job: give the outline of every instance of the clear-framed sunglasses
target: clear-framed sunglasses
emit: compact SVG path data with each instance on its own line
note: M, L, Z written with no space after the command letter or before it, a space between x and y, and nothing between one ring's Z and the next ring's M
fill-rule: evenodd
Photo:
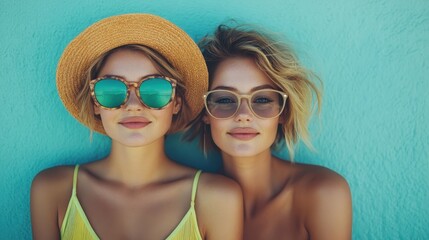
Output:
M258 90L246 95L227 90L214 90L207 92L204 96L205 107L208 113L213 117L219 119L225 119L233 117L238 111L241 105L243 99L246 99L252 113L256 116L263 119L273 118L279 116L282 112L286 103L287 95L280 91L272 89L261 89L263 90Z

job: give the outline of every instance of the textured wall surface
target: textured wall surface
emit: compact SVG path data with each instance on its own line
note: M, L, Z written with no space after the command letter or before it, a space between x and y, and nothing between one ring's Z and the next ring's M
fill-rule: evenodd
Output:
M0 2L0 98L1 102L0 125L0 239L32 239L29 209L29 192L32 179L41 170L51 166L82 163L106 156L110 142L105 136L95 135L92 144L89 140L89 131L72 118L64 108L56 92L55 75L57 61L68 42L90 24L102 18L120 13L143 12L161 15L179 25L196 40L213 30L216 25L230 18L234 18L244 22L258 24L284 36L292 43L303 63L321 76L325 85L323 110L319 121L314 121L311 128L317 153L300 146L296 157L297 161L326 166L342 174L350 183L353 200L353 239L429 239L429 39L429 2L425 0L351 0L347 1L237 0L224 1L194 0L181 1L169 0L146 1L140 0L114 1L90 1L86 0L64 1L45 0L35 1L16 0ZM170 155L179 161L201 168L213 170L219 167L219 155L211 155L205 160L196 145L181 143L179 135L168 137L167 148ZM278 151L278 155L287 158L287 151Z

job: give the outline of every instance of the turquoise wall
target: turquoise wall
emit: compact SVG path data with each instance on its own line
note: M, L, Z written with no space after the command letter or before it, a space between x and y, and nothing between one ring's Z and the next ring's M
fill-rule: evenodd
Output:
M82 0L66 1L48 0L30 1L16 0L0 2L0 98L1 102L0 125L0 239L31 239L29 204L29 192L32 179L41 170L51 166L86 162L104 156L109 148L109 141L105 136L95 135L92 144L89 140L89 131L72 118L61 104L55 88L55 74L57 61L68 42L89 25L102 18L122 13L139 12L158 14L179 25L196 40L214 29L217 24L230 18L235 18L244 22L255 23L286 36L295 47L303 63L321 76L325 85L325 96L320 121L313 124L312 131L317 152L313 153L300 146L296 157L296 161L323 165L340 173L349 181L353 199L353 239L429 239L429 60L429 2L425 0L378 0L321 1L263 0L212 1L204 0L161 0L153 1L134 0L120 1L112 0L98 1ZM170 155L179 161L206 169L213 170L219 167L219 155L213 154L205 160L196 145L184 145L177 134L168 138L167 148ZM286 156L288 152L280 151L279 155Z

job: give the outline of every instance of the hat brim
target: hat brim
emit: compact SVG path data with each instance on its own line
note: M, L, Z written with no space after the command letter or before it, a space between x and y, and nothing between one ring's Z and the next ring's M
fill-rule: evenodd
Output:
M93 61L104 53L114 48L125 45L132 44L138 44L147 46L155 50L168 60L171 65L183 76L183 83L186 87L185 100L190 107L191 119L195 118L202 109L204 104L202 97L207 90L208 86L208 74L206 64L199 48L189 35L174 24L160 17L149 14L125 14L104 19L90 26L76 37L65 49L58 63L56 79L57 87L61 100L69 112L79 121L84 124L79 114L79 108L76 104L76 97L85 78L85 74ZM101 121L97 119L97 123L93 130L105 134Z

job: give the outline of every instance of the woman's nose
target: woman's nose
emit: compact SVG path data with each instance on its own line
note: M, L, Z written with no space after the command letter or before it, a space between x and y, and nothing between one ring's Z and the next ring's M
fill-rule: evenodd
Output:
M240 105L236 114L235 115L234 120L237 121L241 122L246 121L252 121L254 116L253 117L253 113L250 108L249 101L246 99L241 99Z
M136 92L134 88L133 87L130 91L129 97L127 101L124 106L126 111L141 111L144 107L140 101L138 96L137 96Z

